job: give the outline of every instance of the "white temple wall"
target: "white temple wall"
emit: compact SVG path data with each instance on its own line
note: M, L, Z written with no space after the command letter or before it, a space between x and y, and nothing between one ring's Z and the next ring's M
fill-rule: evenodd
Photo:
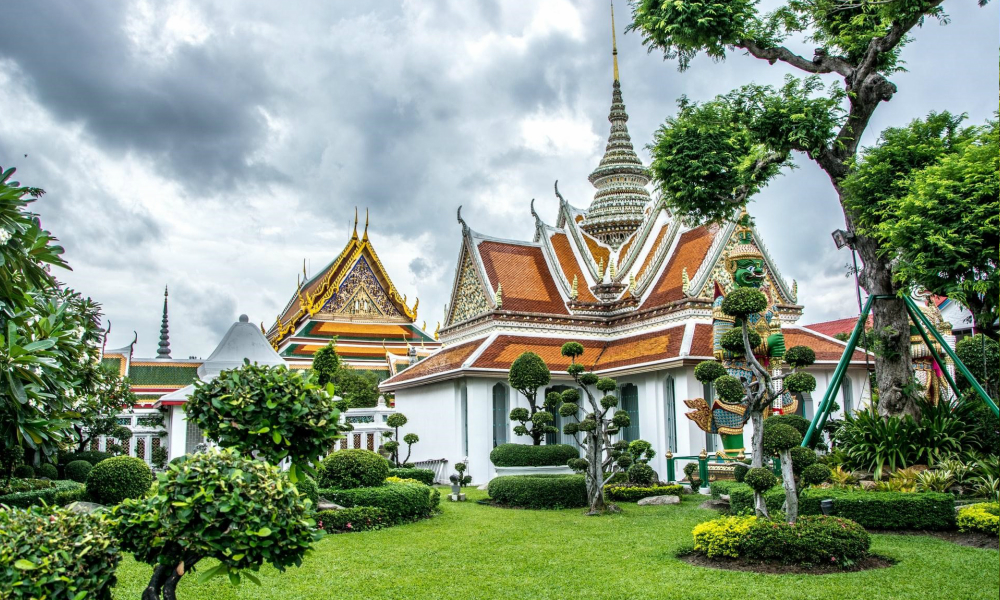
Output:
M169 414L167 420L169 435L168 461L186 454L187 436L186 414L182 406L175 405L170 407Z
M408 417L408 422L404 431L416 433L421 440L413 446L412 462L445 458L448 462L448 473L453 472L453 465L460 459L460 423L458 417L458 386L456 381L447 381L395 391L395 409Z

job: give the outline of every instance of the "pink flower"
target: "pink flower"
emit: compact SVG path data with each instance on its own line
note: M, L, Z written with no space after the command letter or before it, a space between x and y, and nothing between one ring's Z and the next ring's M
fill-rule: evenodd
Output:
M351 523L347 523L346 526L347 529L351 529L353 528Z

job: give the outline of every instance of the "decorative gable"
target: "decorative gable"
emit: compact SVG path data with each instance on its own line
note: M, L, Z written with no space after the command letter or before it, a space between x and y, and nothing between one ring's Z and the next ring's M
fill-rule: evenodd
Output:
M476 270L476 266L467 250L463 248L458 277L452 299L452 306L448 323L450 325L461 322L490 311L491 307Z
M337 290L321 308L320 313L335 314L364 315L403 317L394 304L365 257L361 256L343 280Z

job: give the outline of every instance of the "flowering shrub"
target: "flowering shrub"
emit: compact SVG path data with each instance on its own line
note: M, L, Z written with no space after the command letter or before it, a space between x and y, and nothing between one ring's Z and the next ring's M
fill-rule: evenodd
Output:
M736 558L740 556L740 547L742 539L758 519L753 516L748 517L731 516L719 518L699 524L693 530L695 551L702 552L711 558L724 557Z

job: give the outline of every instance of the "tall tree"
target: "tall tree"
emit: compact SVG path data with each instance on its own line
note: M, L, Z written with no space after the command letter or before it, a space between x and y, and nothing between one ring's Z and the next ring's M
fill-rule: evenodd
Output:
M781 89L751 83L701 105L682 100L679 113L658 130L653 148L653 177L676 212L697 221L721 221L733 218L757 191L784 168L791 166L792 152L804 153L825 171L840 197L848 229L855 234L853 243L864 263L858 279L869 294L894 295L899 291L891 266L891 259L881 253L879 239L857 230L857 214L846 205L842 183L851 171L861 139L878 105L891 99L898 89L887 77L900 69L900 54L912 30L928 19L947 20L939 0L789 0L771 13L760 13L757 0L687 0L680 2L633 0L633 22L628 28L639 31L650 50L659 49L667 59L677 59L681 70L687 69L692 58L702 52L719 61L732 51L743 51L772 65L781 61L805 77L788 76ZM919 414L915 400L903 391L912 379L908 321L902 300L894 299L874 304L874 327L888 351L876 359L876 378L880 393L879 411L884 415ZM797 34L816 44L812 59L795 52L783 43ZM842 82L823 93L820 74L840 75Z
M856 167L843 182L848 205L857 217L856 228L879 241L884 256L894 260L894 276L900 285L919 287L962 303L971 310L978 330L996 339L997 334L991 325L997 320L1000 297L1000 274L997 270L1000 247L1000 137L996 118L983 127L960 127L964 117L944 113L931 113L926 119L915 120L905 127L886 129L876 145L863 151Z

